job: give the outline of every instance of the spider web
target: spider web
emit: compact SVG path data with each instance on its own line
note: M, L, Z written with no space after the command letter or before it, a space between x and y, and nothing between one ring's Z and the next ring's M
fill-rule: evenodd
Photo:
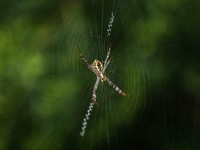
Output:
M66 132L61 139L67 141L67 147L73 147L76 149L129 149L131 145L133 149L143 149L151 147L151 143L155 143L152 149L156 149L157 145L162 148L173 149L180 146L183 150L189 147L194 147L198 138L198 133L195 133L195 126L197 126L197 112L190 111L191 118L184 115L179 118L191 120L189 128L192 134L188 136L186 132L182 130L188 127L186 123L182 129L182 120L178 123L170 118L176 118L175 114L176 110L173 110L173 105L168 102L169 98L163 99L163 95L168 96L166 93L162 95L161 85L166 83L166 79L169 79L169 72L165 70L166 65L174 65L173 63L164 65L162 58L167 57L157 50L167 49L166 51L173 54L177 54L176 48L169 47L171 40L167 44L161 40L166 36L173 37L173 29L173 25L177 23L173 18L175 6L179 6L179 1L174 2L177 4L170 4L165 1L162 4L157 1L154 5L150 0L146 2L125 0L121 1L89 0L80 3L72 2L68 9L62 9L61 13L64 21L57 31L58 34L54 36L58 41L51 40L56 43L52 56L54 68L54 72L60 76L61 81L69 85L74 85L67 92L65 99L65 108L62 114L66 120L60 123L64 126L61 130ZM105 73L113 82L123 90L133 96L130 100L120 95L105 83L100 83L97 92L97 101L98 105L93 107L87 126L86 132L84 138L79 135L82 125L82 121L90 104L93 88L96 78L94 74L85 67L78 56L77 48L78 44L88 62L92 63L94 59L105 60L109 42L110 40L112 44L111 54L112 60ZM152 106L151 91L152 82L155 89L161 93L159 100L161 99L160 105L159 112L154 112L156 115L150 118L149 113ZM115 17L112 27L110 38L107 37L107 30L112 12ZM148 119L152 119L154 124L149 123L149 127L145 128ZM159 113L160 124L156 126L156 117ZM184 105L180 111L179 109L180 114L187 109ZM174 133L175 129L180 130L179 134ZM179 140L181 136L183 134L185 139ZM156 59L158 55L163 57L159 59ZM167 61L171 61L171 58L166 58ZM161 134L155 134L157 130ZM184 145L178 143L184 141ZM146 133L144 137L140 134ZM172 32L172 36L167 34ZM157 139L157 141L152 141L152 139ZM167 48L173 49L169 51ZM148 130L143 132L140 130ZM164 144L166 140L165 139L169 140ZM144 141L148 138L147 142ZM141 146L147 144L147 146Z
M77 137L80 148L86 149L91 148L98 147L101 149L102 145L108 148L115 148L115 144L124 143L126 141L120 141L127 138L123 133L123 126L128 125L137 118L146 120L150 107L146 108L146 87L149 86L150 79L148 69L146 62L142 60L140 50L135 44L131 26L128 30L127 23L130 18L130 13L133 8L134 10L134 2L128 3L124 3L120 1L108 1L100 0L95 2L91 0L92 1L86 1L83 5L83 10L80 12L73 12L71 18L76 18L80 15L83 20L79 20L73 19L74 22L66 18L67 23L63 24L65 25L64 30L71 27L67 26L74 24L71 31L72 35L68 37L67 50L63 56L59 53L59 57L64 57L58 59L59 66L61 74L65 74L64 71L73 66L73 77L75 77L79 86L79 95L73 103L73 108L77 108L79 115L73 123L79 126L79 133L83 124L81 122L83 119L91 102L93 86L94 86L96 80L96 76L84 66L77 53L77 46L78 44L85 58L91 63L92 63L94 59L98 59L102 62L104 61L106 56L108 47L110 42L112 43L111 54L110 56L112 59L110 64L106 70L105 74L112 81L122 90L132 96L132 98L124 97L120 95L111 87L106 83L100 83L97 90L97 100L98 106L94 105L93 111L90 114L90 120L87 121L87 129L83 138ZM114 15L114 19L110 32L108 26L113 14ZM63 62L60 61L64 59L68 62L63 66ZM63 35L65 36L65 31ZM121 148L117 146L116 148Z
M199 15L199 1L190 1L148 0L144 1L128 0L80 0L76 1L56 0L35 0L0 0L0 8L0 91L0 149L21 149L34 150L39 149L43 150L84 149L165 149L187 149L196 150L200 149L199 92L200 86L199 63L199 28L200 24ZM91 101L93 88L97 77L84 65L78 54L78 45L87 60L92 63L94 59L104 60L110 41L112 44L111 55L112 60L105 73L111 80L125 92L132 95L132 98L123 97L106 83L100 83L97 92L97 103L91 111L84 137L80 137L82 123ZM114 18L111 32L108 27L113 12Z

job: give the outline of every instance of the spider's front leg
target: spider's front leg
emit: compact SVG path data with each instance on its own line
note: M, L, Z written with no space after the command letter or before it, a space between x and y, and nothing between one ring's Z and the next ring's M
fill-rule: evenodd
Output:
M93 71L91 66L88 62L84 57L80 50L79 45L78 48L79 55L82 60L87 67L92 71Z
M112 46L110 41L109 46L109 48L108 49L106 58L104 62L104 66L107 65L107 61L108 61L110 55L111 47Z
M102 72L104 74L105 71L111 60L111 59L109 59L109 56L110 56L110 50L111 50L111 43L110 44L105 61L104 61L104 67L103 69ZM109 60L108 59L109 59Z
M110 58L104 67L102 73L104 74L105 71L111 60Z
M100 73L99 75L98 71L96 71L93 67L93 65L92 67L84 57L80 50L79 45L78 47L79 55L82 60L84 63L89 69L90 70L98 76L100 77Z

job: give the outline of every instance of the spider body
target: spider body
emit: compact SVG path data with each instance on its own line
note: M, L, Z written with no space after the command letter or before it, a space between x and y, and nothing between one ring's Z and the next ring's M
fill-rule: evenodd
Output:
M83 55L80 51L79 46L78 48L80 57L83 61L86 66L97 76L97 79L95 85L93 89L92 100L93 103L96 103L96 91L100 81L103 82L105 81L112 87L120 94L124 96L128 96L129 98L129 95L124 92L110 80L105 76L107 75L104 75L104 73L106 69L110 62L110 61L109 57L111 48L111 44L110 44L104 64L102 64L100 60L95 59L92 64L89 64L87 60L83 57Z

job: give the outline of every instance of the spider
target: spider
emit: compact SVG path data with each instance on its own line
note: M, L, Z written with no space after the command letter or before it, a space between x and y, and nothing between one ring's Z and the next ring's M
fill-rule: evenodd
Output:
M80 50L79 45L78 48L79 54L81 59L82 59L84 63L89 69L90 70L97 76L96 82L93 89L92 99L92 103L94 104L98 104L96 102L96 93L98 86L100 82L101 80L101 82L105 82L105 81L120 94L124 96L130 97L130 95L125 93L110 80L109 79L105 74L104 76L104 73L106 69L109 64L111 59L109 59L111 47L111 43L110 43L107 53L106 59L105 60L103 65L102 62L96 59L94 60L92 64L89 64L87 60L83 57L83 55Z

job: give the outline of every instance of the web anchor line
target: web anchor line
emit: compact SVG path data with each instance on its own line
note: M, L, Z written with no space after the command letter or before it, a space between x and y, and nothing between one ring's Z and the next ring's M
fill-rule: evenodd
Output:
M91 102L88 109L84 119L83 118L82 128L82 132L81 130L80 134L82 137L84 136L87 125L87 120L89 120L90 112L92 111L94 103L92 102Z
M111 34L112 26L114 19L114 15L112 11L111 16L108 26L107 31L107 36L110 36Z

